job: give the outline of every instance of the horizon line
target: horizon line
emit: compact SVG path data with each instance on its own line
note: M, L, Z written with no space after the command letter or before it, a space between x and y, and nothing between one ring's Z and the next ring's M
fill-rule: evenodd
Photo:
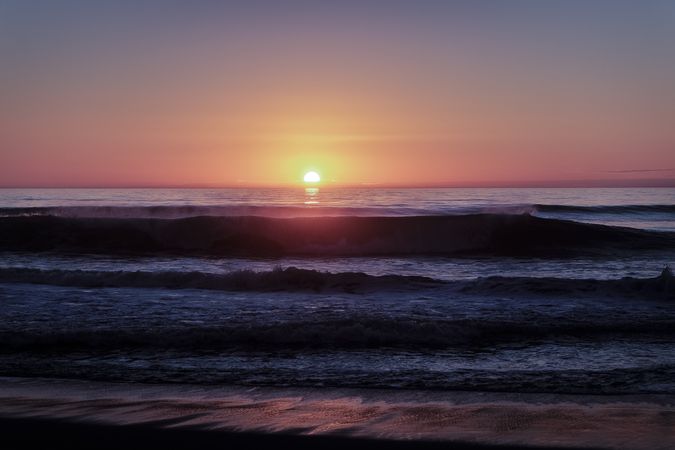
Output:
M271 184L259 183L195 183L173 184L98 184L62 185L46 184L24 185L0 185L0 189L257 189L320 188L385 188L389 189L474 188L633 188L675 188L675 179L662 179L605 180L566 180L515 182L511 181L501 182L488 182L454 183L448 182L415 184L411 183L328 183L308 184L300 182Z

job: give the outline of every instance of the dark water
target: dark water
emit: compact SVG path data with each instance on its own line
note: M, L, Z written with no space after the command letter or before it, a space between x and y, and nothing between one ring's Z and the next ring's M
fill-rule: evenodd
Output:
M675 282L664 267L675 262L675 189L417 189L395 190L322 188L306 190L1 190L0 200L0 375L154 382L282 386L395 387L448 390L601 393L675 392Z

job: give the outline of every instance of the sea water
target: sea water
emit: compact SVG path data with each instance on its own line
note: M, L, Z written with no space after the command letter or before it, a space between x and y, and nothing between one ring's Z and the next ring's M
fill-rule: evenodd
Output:
M395 189L322 187L283 189L0 189L0 375L157 383L223 384L244 386L415 389L575 393L675 393L675 303L672 280L663 267L675 263L675 189Z

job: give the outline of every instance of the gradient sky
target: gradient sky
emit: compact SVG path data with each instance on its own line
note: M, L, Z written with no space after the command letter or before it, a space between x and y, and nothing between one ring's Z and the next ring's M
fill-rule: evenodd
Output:
M0 0L0 186L93 186L278 185L298 183L306 170L318 170L327 184L460 185L578 184L583 179L621 184L636 180L675 179L675 1L567 1L254 1L52 1Z

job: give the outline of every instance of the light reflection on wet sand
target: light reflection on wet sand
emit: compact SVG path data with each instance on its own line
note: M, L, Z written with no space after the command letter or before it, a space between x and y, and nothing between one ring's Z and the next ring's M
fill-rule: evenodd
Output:
M169 427L200 426L231 431L256 431L307 434L326 434L378 438L464 441L468 442L632 449L666 449L675 447L675 399L671 396L607 397L462 393L444 393L404 391L282 390L182 386L136 385L41 380L3 379L0 389L0 415L7 417L48 417L117 424L137 424L160 421Z

